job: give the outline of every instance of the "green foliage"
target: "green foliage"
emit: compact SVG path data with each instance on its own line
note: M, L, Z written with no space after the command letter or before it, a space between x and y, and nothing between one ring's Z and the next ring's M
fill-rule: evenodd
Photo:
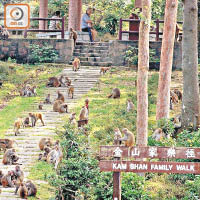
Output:
M53 48L49 46L45 45L42 46L34 44L30 46L31 52L29 56L29 63L35 64L36 63L51 63L58 59L58 52Z

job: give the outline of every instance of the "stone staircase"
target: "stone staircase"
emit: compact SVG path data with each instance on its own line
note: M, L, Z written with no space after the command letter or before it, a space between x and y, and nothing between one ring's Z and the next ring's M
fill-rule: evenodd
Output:
M109 43L105 42L104 43L98 42L91 43L87 42L77 42L74 51L72 59L70 62L71 65L74 58L74 57L78 57L79 58L81 62L81 66L111 66L112 64L112 62L109 56Z
M20 158L18 162L21 164L21 167L25 174L25 179L26 181L29 174L30 168L35 164L38 158L40 151L38 145L40 139L44 137L52 137L56 136L55 130L60 127L66 123L63 119L63 117L70 114L60 114L52 111L52 105L44 105L42 111L35 109L30 112L39 112L43 113L44 118L45 126L42 126L41 122L37 122L36 127L32 128L26 128L20 130L20 134L18 136L14 136L13 128L11 128L6 134L5 138L13 139L18 143L14 146ZM68 104L70 113L74 111L73 110L81 96L88 93L91 88L95 85L98 80L99 76L99 67L91 66L93 67L83 67L77 72L73 72L71 66L63 70L62 74L67 76L71 79L75 89L74 99L69 99L67 95L67 87L53 88L49 88L47 92L51 94L51 100L57 99L57 90L61 91L65 97L65 102ZM1 187L0 200L20 200L19 196L14 195L15 188L3 188ZM3 155L0 155L0 168L5 174L8 170L12 170L16 167L13 165L2 165L2 159ZM41 180L33 181L39 188ZM33 106L37 108L38 103L36 101ZM23 116L27 116L29 112L23 114Z

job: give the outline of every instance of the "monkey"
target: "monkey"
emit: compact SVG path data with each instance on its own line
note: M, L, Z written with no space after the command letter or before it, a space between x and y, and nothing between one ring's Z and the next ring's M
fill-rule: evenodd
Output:
M29 125L30 122L29 117L26 117L23 122L24 127L30 127L30 123Z
M39 156L38 160L45 161L47 161L47 157L51 150L50 148L46 146L45 148L44 146L44 153L39 154Z
M89 113L89 99L85 99L85 105L88 111L88 115Z
M79 118L80 122L82 120L88 120L88 110L86 106L83 106L80 112Z
M61 148L60 148L56 145L54 149L48 154L47 159L47 161L50 165L51 163L55 165L55 169L57 169L58 164L61 162L63 155Z
M8 173L1 178L1 183L3 187L14 187L14 185L12 181L13 172L12 171L8 171Z
M50 99L50 95L49 93L45 99L44 104L52 104L52 103Z
M41 101L39 105L38 104L38 109L41 110L43 110L43 103Z
M53 146L53 143L51 138L42 138L39 143L39 146L40 150L44 150L45 147L49 147Z
M64 103L60 105L58 109L58 112L61 113L68 113L68 105L65 103Z
M64 77L62 74L59 79L59 81L61 85L61 87L66 87L67 86L68 78L69 77Z
M177 95L178 99L178 100L182 101L182 94L180 90L176 89L174 89L174 93Z
M0 186L1 184L1 180L4 175L1 169L0 172Z
M37 193L37 189L35 185L35 184L32 183L32 181L28 180L25 184L28 191L28 196L34 196L35 197Z
M110 98L115 98L113 99L117 98L120 98L120 90L118 88L114 88L112 91L112 93L107 97Z
M172 103L176 104L177 102L178 104L178 96L172 91L170 91L170 97L172 101Z
M23 122L21 118L20 118L16 120L14 124L14 128L15 136L17 136L17 134L20 134L19 130L21 127L25 127L24 126Z
M15 168L16 169L12 172L14 172L15 182L16 187L15 194L17 194L17 192L20 186L20 183L22 183L24 179L24 175L23 171L19 168L21 167L17 165Z
M69 121L71 125L76 125L76 113L72 113L70 116Z
M129 98L127 101L127 112L134 111L135 109L135 107L133 103Z
M3 157L2 163L5 165L10 164L8 165L16 164L16 163L19 159L19 158L16 154L16 153L15 149L8 149L5 153Z
M7 40L10 35L7 29L6 28L2 28L2 37L5 41L6 38Z
M41 113L29 113L29 117L31 118L32 127L34 127L35 126L37 121L38 121L39 118L43 126L45 126L43 119L43 117Z
M13 148L13 144L17 142L15 140L5 139L0 139L0 148L4 149L5 151L6 147L8 149Z
M19 194L20 198L25 199L27 199L28 195L28 190L25 184L23 183L21 183L19 187L20 188L15 190L19 190Z
M162 129L161 128L157 128L154 132L152 136L152 138L156 140L157 141L161 141L165 136L165 135Z
M68 98L71 94L71 98L73 99L74 93L74 86L71 85L68 90Z
M60 108L63 103L63 101L61 100L56 100L53 105L53 111L55 112L59 112Z
M34 86L30 88L30 90L32 94L31 96L36 96L37 95L36 86Z
M115 128L114 133L115 131L114 136L114 145L121 145L121 141L118 139L122 138L122 135L120 130L118 129L120 128Z
M108 71L109 71L110 68L108 67L101 67L100 70L100 74L103 73L104 74Z
M76 45L76 41L78 37L76 30L75 32L73 28L70 28L70 35L69 39L73 39L74 41L74 48Z
M59 91L57 92L58 96L56 100L61 100L64 104L65 99L63 94Z
M73 82L71 80L67 78L66 82L67 80L67 87L71 86L71 82Z
M73 71L76 71L74 72L78 71L79 68L80 70L80 62L79 58L76 57L72 63L73 65Z
M54 77L50 77L48 80L48 83L45 85L48 87L60 87L61 85L58 79L59 78Z
M125 141L125 145L126 147L130 147L134 146L135 142L134 134L126 128L125 128L121 131L124 133L124 137L119 139L119 141Z

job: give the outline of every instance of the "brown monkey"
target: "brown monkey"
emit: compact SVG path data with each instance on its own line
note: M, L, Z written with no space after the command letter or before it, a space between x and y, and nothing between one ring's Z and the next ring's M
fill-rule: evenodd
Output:
M86 106L83 106L80 112L79 118L80 122L82 120L88 120L88 110Z
M129 98L127 101L127 112L134 111L135 109L135 107L133 103Z
M15 149L8 149L5 153L3 157L2 163L5 165L10 164L8 165L16 164L16 163L19 159L19 158L16 154L16 153Z
M61 87L66 87L67 86L68 78L69 77L64 77L62 74L59 79L59 81L61 85Z
M48 87L60 87L61 85L58 79L59 78L54 77L50 77L48 80L48 83L45 85Z
M2 177L1 182L2 186L5 187L14 187L14 185L12 181L12 176L14 175L12 171L8 171L8 173Z
M49 93L45 99L44 104L51 104L52 103L50 99L50 95Z
M60 107L63 103L63 101L61 100L56 100L53 105L53 111L55 112L59 112Z
M108 71L109 71L110 68L108 67L101 67L100 70L100 74L103 73L104 74Z
M17 136L17 134L21 133L19 131L19 130L21 127L25 127L24 126L23 122L21 118L20 118L16 120L14 124L14 128L15 136Z
M37 94L36 90L36 86L34 86L30 88L30 90L32 94L31 96L36 96Z
M67 85L68 87L71 86L71 82L73 82L71 80L67 78L66 82L67 80Z
M72 113L70 116L69 121L71 125L76 125L77 121L76 123L76 113Z
M64 102L65 100L64 95L59 91L57 92L58 96L56 100L60 100Z
M20 166L16 166L14 171L12 172L14 172L15 182L16 187L15 194L17 194L17 192L20 186L20 183L22 183L24 179L24 174L22 170L21 171Z
M41 101L38 106L39 111L40 110L43 110L43 103Z
M121 145L121 141L120 140L122 137L121 130L120 132L119 128L115 128L114 133L115 131L114 136L114 145Z
M54 144L53 143L51 138L42 138L39 143L39 146L40 150L44 150L45 147L50 147Z
M68 90L68 98L71 94L71 98L73 99L74 91L74 86L71 85Z
M158 141L162 140L165 136L165 135L162 129L161 128L157 128L154 132L152 136L152 138L156 140L157 141Z
M174 93L178 96L178 100L182 101L182 94L180 90L176 89L174 89Z
M46 146L45 148L44 146L44 153L39 154L39 156L38 160L45 161L47 161L47 157L51 150L50 148Z
M120 98L120 90L118 88L114 88L112 91L112 93L107 97L110 98L115 98L113 99L117 98Z
M76 57L72 63L73 65L73 71L78 71L79 68L80 70L80 60L77 58Z
M57 169L58 164L60 163L63 157L63 154L61 148L58 148L60 147L56 145L54 149L48 154L47 159L47 161L50 165L51 163L55 165L55 169Z
M73 39L74 41L74 48L76 45L76 41L78 37L76 30L75 32L73 28L70 28L70 35L69 39Z
M43 117L41 113L29 113L29 117L31 118L32 127L34 127L35 126L37 121L38 121L39 118L40 120L44 127L45 125L43 119Z
M178 103L178 96L172 91L170 91L170 98L173 104L174 102L174 104Z
M64 103L60 105L58 109L58 112L61 113L68 113L68 105L65 103Z
M16 141L15 140L5 139L0 139L0 148L3 148L5 151L6 148L11 149L9 148L13 148L14 141L16 144Z
M29 180L29 182L28 180L25 184L27 188L28 192L28 196L34 196L35 197L37 193L37 189L35 185L36 184L31 183L33 182Z
M21 183L19 189L19 194L20 198L25 199L27 199L28 195L28 190L25 184L23 183Z
M126 128L125 128L121 131L124 133L124 137L119 139L121 141L125 141L125 145L126 147L130 147L134 146L135 142L134 134Z

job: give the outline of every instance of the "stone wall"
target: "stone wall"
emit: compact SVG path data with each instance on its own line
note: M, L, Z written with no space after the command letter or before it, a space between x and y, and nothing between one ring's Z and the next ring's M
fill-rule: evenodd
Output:
M124 58L125 54L125 52L129 46L133 46L137 47L138 46L138 42L136 41L122 41L116 40L114 41L110 41L109 49L109 53L113 64L113 66L122 66L127 64L127 63ZM182 67L182 47L181 43L177 43L176 41L174 48L173 65L173 69L181 69ZM151 49L155 49L157 58L158 57L160 57L161 49L162 42L161 41L157 42L150 42L150 47Z
M59 56L59 59L54 62L61 63L68 63L73 55L73 51L74 47L73 40L51 39L9 39L7 40L0 40L0 60L7 60L9 56L10 57L17 60L18 63L26 63L28 60L28 56L30 53L30 45L33 44L37 44L41 46L45 45L49 45L49 46L54 48L58 52Z

